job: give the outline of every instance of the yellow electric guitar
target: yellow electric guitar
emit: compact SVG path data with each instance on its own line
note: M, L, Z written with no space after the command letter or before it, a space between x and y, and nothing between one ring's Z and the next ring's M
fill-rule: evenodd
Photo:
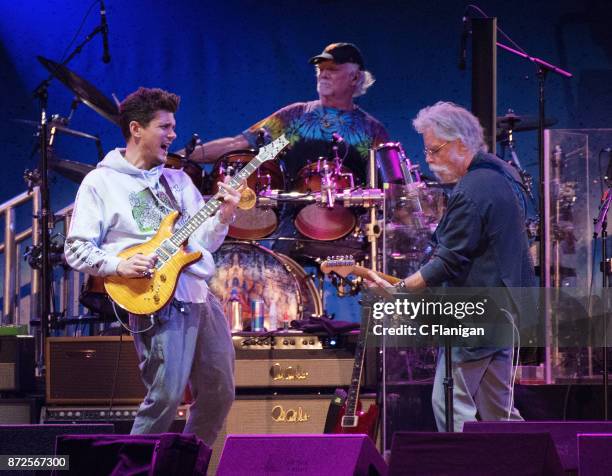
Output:
M355 260L349 256L338 256L325 259L320 265L321 272L325 274L334 273L342 277L346 277L351 274L364 278L368 278L374 273L384 280L393 285L399 283L401 279L394 276L388 275L381 272L375 272L370 269L355 264Z
M214 195L199 211L177 230L173 231L174 225L178 217L178 212L174 211L163 218L155 236L147 242L126 249L117 255L121 258L127 259L136 254L141 253L145 255L156 254L158 258L153 274L140 278L127 278L116 276L109 276L103 279L105 290L115 303L129 312L135 314L151 314L159 310L169 302L174 294L180 274L184 268L201 258L201 252L187 253L184 245L192 233L219 209L221 201ZM227 184L236 190L263 162L274 159L290 142L283 135L259 150L259 154L240 170Z

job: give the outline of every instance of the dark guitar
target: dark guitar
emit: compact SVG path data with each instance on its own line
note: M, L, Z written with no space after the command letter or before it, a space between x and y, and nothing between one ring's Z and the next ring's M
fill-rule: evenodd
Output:
M375 442L379 412L378 405L372 403L364 413L359 396L365 353L365 349L370 321L370 315L365 323L365 328L361 329L355 351L355 360L351 378L351 382L345 402L339 410L335 424L331 432L337 434L366 434ZM360 274L365 276L367 270L355 265L354 260L346 258L325 260L320 266L323 273L335 272L345 277L355 271L364 271Z

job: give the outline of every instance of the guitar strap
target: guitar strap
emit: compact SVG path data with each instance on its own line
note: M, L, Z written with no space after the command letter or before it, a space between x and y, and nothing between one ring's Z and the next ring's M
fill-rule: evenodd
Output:
M162 173L159 180L163 187L170 201L171 206L175 210L180 212L180 208L177 201L174 196L172 192L171 188L166 178Z

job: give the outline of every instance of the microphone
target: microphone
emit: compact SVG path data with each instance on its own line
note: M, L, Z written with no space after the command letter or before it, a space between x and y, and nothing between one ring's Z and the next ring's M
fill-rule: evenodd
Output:
M332 132L332 141L335 143L343 143L344 141L343 137L339 134L334 132L333 134Z
M194 133L189 141L185 146L185 159L188 159L194 151L196 147L202 143L197 133Z
M466 69L467 49L467 41L469 33L469 19L465 14L462 18L462 25L463 23L461 38L460 43L460 47L458 67L461 71Z
M603 152L606 152L609 156L607 169L604 178L605 185L609 188L611 188L612 186L612 147L608 147L601 150L600 155L602 151Z
M103 0L100 0L101 29L103 41L103 54L102 61L107 64L110 63L111 59L109 51L108 38L108 26L106 18L106 11L105 6Z

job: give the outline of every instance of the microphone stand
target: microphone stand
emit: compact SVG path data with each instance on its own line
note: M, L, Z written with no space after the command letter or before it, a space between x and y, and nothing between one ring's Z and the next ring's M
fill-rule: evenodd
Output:
M611 263L607 256L607 216L612 200L612 189L608 187L600 206L598 217L594 219L594 229L593 238L596 239L599 233L601 233L601 258L600 269L602 274L603 312L603 410L604 420L608 421L608 386L609 388L608 367L607 333L608 299L609 297L607 292L610 282L609 277L611 273Z
M49 148L52 144L49 140L47 107L48 103L48 88L55 75L52 73L33 90L33 97L39 101L40 109L40 135L41 169L40 173L41 179L40 191L41 195L41 212L39 217L41 234L41 275L40 284L41 288L39 305L41 337L39 352L38 368L42 371L44 367L45 340L49 335L51 324L55 324L55 316L51 314L51 303L52 265L50 261L50 230L53 226L53 215L51 210L48 178ZM71 53L61 64L66 65L78 54L82 51L83 47L105 28L99 24Z
M545 98L545 81L548 73L552 72L566 78L572 78L572 74L541 59L529 55L496 41L497 46L502 49L531 62L536 66L538 82L538 148L539 170L539 209L540 213L539 230L540 247L539 251L540 285L545 288L551 288L550 264L551 258L548 243L549 226L547 220L550 211L546 209L545 192L545 167L544 144ZM551 382L552 378L550 341L545 348L545 365L546 381ZM543 305L545 318L547 320L551 309L549 292L545 292ZM548 331L545 339L549 339Z
M543 207L544 183L544 135L545 113L545 82L548 72L552 72L564 77L569 78L574 77L571 73L538 58L530 56L522 52L501 43L497 42L498 47L535 64L537 69L538 87L538 149L540 182L539 187L540 199L540 211ZM550 259L546 246L541 246L546 225L545 220L540 220L540 269L541 281L546 287L550 287L550 281L549 274L546 268L548 266Z
M454 432L454 404L453 400L454 382L452 374L452 348L450 336L445 336L444 340L445 366L445 376L443 382L445 397L445 429L447 433Z

